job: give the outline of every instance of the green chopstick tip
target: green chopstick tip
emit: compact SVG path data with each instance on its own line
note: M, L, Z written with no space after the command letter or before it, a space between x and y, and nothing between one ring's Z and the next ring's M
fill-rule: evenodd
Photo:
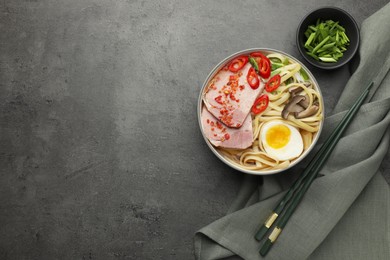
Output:
M264 225L263 224L257 233L256 232L255 239L259 241L262 240L265 235L269 229Z
M271 241L272 240L267 239L261 248L259 252L261 256L266 256L269 251L271 248L273 244Z

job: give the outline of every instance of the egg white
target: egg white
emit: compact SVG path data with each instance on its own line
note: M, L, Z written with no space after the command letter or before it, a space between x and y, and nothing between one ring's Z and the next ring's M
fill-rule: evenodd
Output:
M260 136L261 141L265 151L272 157L278 160L283 161L293 159L301 155L303 148L303 142L302 137L298 130L294 127L279 120L273 120L275 121L270 121L264 124L261 129ZM290 138L287 144L283 147L276 149L272 147L267 143L266 136L267 132L272 126L282 124L290 129Z

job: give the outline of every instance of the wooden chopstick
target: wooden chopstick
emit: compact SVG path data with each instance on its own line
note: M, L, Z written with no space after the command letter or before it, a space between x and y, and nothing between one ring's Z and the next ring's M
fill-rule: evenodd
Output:
M304 195L332 152L337 143L357 112L365 99L368 95L369 91L373 84L373 82L371 82L355 103L349 110L342 120L326 141L307 167L301 177L297 180L275 208L273 213L264 224L256 235L256 239L260 240L264 236L275 220L277 220L275 224L276 226L260 250L260 254L264 256L266 255L278 237L301 200ZM287 204L287 209L281 218L277 219L279 215L284 209ZM293 201L288 204L291 199Z

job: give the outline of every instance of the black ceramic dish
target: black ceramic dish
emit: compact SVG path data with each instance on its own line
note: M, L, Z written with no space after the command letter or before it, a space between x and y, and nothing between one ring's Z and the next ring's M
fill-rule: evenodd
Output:
M344 65L350 61L357 52L360 41L359 29L357 24L351 15L345 11L339 8L335 7L322 7L324 8L317 9L311 12L306 16L302 20L298 27L296 39L298 48L302 56L311 64L316 67L329 70L338 68ZM318 61L306 54L306 50L304 46L307 39L304 34L308 27L308 26L316 23L317 19L339 21L339 24L345 27L346 33L350 40L350 44L347 49L344 53L343 57L334 63L329 63Z

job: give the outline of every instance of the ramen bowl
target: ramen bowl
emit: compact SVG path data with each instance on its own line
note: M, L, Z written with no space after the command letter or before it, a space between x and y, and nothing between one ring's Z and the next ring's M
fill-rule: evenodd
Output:
M222 161L229 166L244 173L255 175L269 175L282 172L296 165L309 154L317 142L322 130L325 115L323 98L319 85L311 72L298 60L292 56L281 51L267 48L254 48L237 52L225 58L213 68L205 80L200 92L197 107L198 121L202 135L211 151ZM267 77L264 63L267 59L271 69L271 74ZM243 111L249 111L248 115L234 116L239 114L238 108ZM225 77L229 82L224 83ZM263 102L266 95L267 102ZM266 58L257 58L252 55ZM238 103L247 100L247 103ZM258 104L264 104L263 108Z

